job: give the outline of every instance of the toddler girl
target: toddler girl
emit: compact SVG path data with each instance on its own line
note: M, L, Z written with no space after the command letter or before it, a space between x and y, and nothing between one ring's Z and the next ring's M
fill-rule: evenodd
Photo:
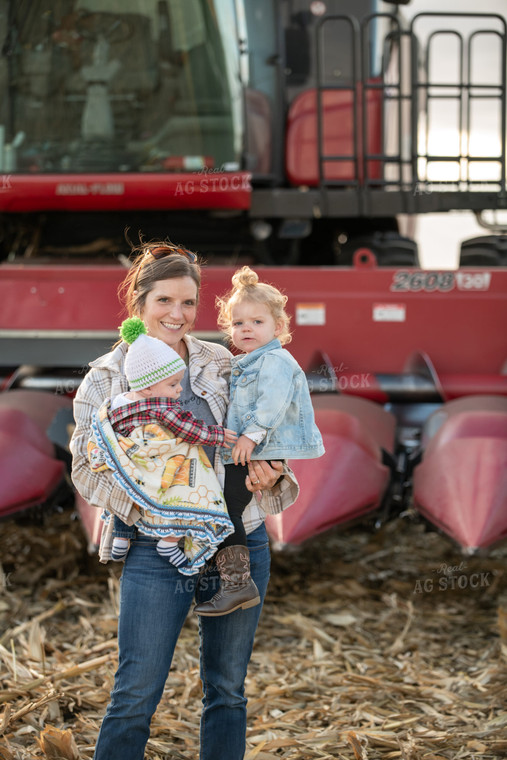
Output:
M234 274L232 281L233 288L226 297L217 299L219 324L241 354L232 358L230 396L226 425L239 435L233 448L222 452L226 473L224 496L236 531L225 540L226 547L238 547L244 554L248 553L241 514L252 498L245 485L245 477L248 473L248 464L252 459L265 460L304 459L318 458L325 453L321 435L316 425L306 377L298 363L283 346L290 342L289 317L284 309L288 298L272 285L260 282L257 274L246 266ZM211 600L197 605L194 610L200 615L218 615L223 605L227 602L223 586ZM217 564L220 569L218 554Z

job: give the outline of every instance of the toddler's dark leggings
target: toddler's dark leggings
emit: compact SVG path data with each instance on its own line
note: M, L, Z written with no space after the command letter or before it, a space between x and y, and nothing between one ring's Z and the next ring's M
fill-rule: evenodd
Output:
M229 464L225 466L225 475L224 496L230 518L235 528L235 532L226 538L219 548L220 549L230 545L246 545L246 534L242 518L243 513L245 508L252 499L252 494L246 487L245 480L248 475L248 465L234 464ZM282 460L272 460L275 461L284 461Z
M229 515L235 529L234 533L228 536L218 548L221 549L230 545L246 545L246 534L242 518L243 513L246 506L251 501L252 495L250 491L246 488L245 480L248 474L248 465L239 465L231 464L225 466L225 474L224 495Z

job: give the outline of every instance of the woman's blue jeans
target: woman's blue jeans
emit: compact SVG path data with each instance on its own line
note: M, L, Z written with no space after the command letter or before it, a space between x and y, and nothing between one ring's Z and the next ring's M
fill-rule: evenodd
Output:
M178 638L188 612L193 602L208 600L219 588L216 570L200 576L184 576L155 550L156 540L141 536L132 541L122 573L118 633L119 662L111 698L100 731L94 755L94 760L143 760L152 717L161 698ZM200 760L242 760L245 752L246 717L246 699L244 695L244 681L262 605L237 611L225 616L200 618L200 655L203 696L200 737ZM263 601L269 580L270 554L266 531L263 524L248 536L252 575Z

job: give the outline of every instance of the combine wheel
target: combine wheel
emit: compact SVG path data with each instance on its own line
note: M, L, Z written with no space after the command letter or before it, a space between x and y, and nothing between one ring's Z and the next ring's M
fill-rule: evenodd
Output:
M507 266L507 235L491 235L489 236L482 236L463 241L461 244L460 257L460 267L468 266L485 267L492 267Z
M338 257L338 263L345 266L349 266L353 264L355 252L363 247L372 251L376 258L378 266L411 267L419 267L419 261L417 243L410 238L404 237L395 232L378 232L350 238L342 247Z

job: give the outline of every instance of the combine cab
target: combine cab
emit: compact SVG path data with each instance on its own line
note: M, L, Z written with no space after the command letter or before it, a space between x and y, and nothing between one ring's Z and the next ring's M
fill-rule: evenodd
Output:
M0 361L0 474L13 481L0 506L4 515L53 499L64 473L64 439L71 424L71 397L91 360L114 344L122 315L116 293L129 262L124 229L148 239L169 237L199 251L207 261L197 335L218 340L213 296L228 289L233 269L246 262L287 293L295 331L291 349L307 373L327 454L315 463L293 463L303 491L298 503L283 516L267 519L272 538L282 543L298 543L334 525L413 499L415 507L470 552L507 536L506 444L507 358L507 235L494 216L506 208L506 21L499 15L424 13L409 20L403 3L368 0L240 0L78 1L16 3L0 0L0 31L3 41L0 68ZM458 270L422 270L411 228L419 215L454 210L474 212L489 234L463 242ZM96 543L98 511L81 504L88 536ZM481 493L480 510L472 494Z

